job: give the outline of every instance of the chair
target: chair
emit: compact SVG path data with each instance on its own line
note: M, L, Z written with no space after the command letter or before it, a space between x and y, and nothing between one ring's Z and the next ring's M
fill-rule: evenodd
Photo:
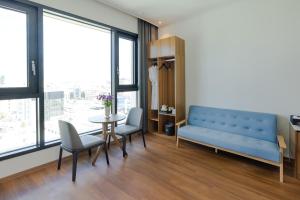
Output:
M141 132L144 146L146 148L144 133L142 129L142 120L143 110L140 108L131 108L127 117L126 121L124 125L117 126L115 129L115 134L120 136L122 137L123 149L126 149L126 136L130 137L129 138L130 144L131 142L131 135L135 133ZM108 145L110 145L110 137L109 135L109 140Z
M88 150L89 154L90 157L91 155L91 149L95 147L97 147L103 145L106 157L107 165L109 165L109 160L106 146L106 142L102 139L96 136L89 135L79 136L78 133L75 128L71 123L65 121L59 120L58 123L59 123L59 127L61 139L61 143L59 155L58 165L57 169L60 170L63 150L72 153L73 160L72 175L72 181L75 182L76 178L77 161L79 152L83 151Z

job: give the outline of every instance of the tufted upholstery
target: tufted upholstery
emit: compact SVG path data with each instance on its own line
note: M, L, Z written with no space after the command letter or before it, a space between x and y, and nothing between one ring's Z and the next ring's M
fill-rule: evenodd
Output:
M253 112L223 109L207 107L199 106L190 106L188 120L188 124L191 125L210 129L232 133L249 137L276 143L277 129L277 120L276 115L270 114Z
M177 134L179 138L188 139L217 147L220 147L245 154L276 162L280 162L280 153L277 141L277 122L276 115L269 114L234 110L197 106L190 106L189 114L186 126L179 128Z
M280 153L277 144L272 142L267 141L241 135L220 131L196 126L188 125L179 129L177 136L191 139L215 146L220 147L238 152L256 157L259 157L267 160L271 160L276 162L280 162Z

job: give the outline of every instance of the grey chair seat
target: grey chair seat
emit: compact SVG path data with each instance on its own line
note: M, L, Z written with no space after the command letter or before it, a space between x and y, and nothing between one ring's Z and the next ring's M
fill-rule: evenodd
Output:
M84 148L87 149L85 148L90 148L95 146L104 144L106 142L101 138L96 136L90 135L83 135L85 136L80 136L81 142Z
M142 136L145 149L146 147L144 133L142 129L142 120L143 110L140 108L131 108L128 114L126 121L124 125L117 126L114 130L116 135L122 136L123 148L123 157L125 157L127 156L126 149L126 139L127 135L129 138L130 143L131 141L131 135L136 133L141 132L142 134ZM109 136L108 147L109 149L110 144L110 140L111 136Z
M132 132L136 132L140 130L139 127L128 125L124 124L126 125L121 125L115 128L115 133L118 135L128 135L134 133Z
M75 128L71 123L62 120L58 120L59 125L61 140L61 148L60 146L58 165L57 169L60 170L62 158L63 149L71 153L72 153L73 160L72 179L73 183L76 179L76 175L77 165L78 154L82 151L88 150L89 154L89 156L91 156L92 148L95 147L103 145L106 157L107 165L109 165L109 160L106 146L106 142L103 138L91 135L89 135L79 136L79 135Z

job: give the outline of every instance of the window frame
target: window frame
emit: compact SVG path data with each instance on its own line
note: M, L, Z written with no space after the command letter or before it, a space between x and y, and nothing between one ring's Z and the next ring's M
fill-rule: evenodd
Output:
M138 90L138 42L138 38L137 34L133 34L117 31L115 31L114 44L115 49L114 51L115 75L116 92L136 91ZM120 85L119 82L119 38L130 40L134 43L133 48L133 84Z
M38 8L31 5L24 4L17 2L12 2L4 0L0 0L0 8L6 9L26 14L26 28L27 51L27 83L27 87L14 87L0 88L0 101L6 100L29 99L35 99L36 108L35 112L36 116L36 136L39 134L39 112L38 107L39 95L38 91L39 71L38 40ZM6 152L0 154L0 161L6 158L6 157L10 158L10 154L17 155L25 149L30 149L39 147L38 137L36 137L36 143L35 145L21 147L17 149ZM35 63L35 76L34 74L31 63L34 59Z
M8 88L3 94L1 89L0 92L0 100L18 99L25 98L36 98L36 105L37 127L36 136L37 144L31 147L26 147L12 151L3 153L0 154L0 161L20 156L53 147L57 146L62 143L58 140L46 143L45 142L44 121L45 123L44 114L44 68L43 61L44 63L43 52L43 14L45 10L62 15L67 16L76 21L85 22L88 24L94 24L111 30L111 76L111 93L115 95L115 96L112 108L114 113L117 106L117 92L128 91L138 91L138 41L137 43L138 34L124 30L93 20L73 14L57 9L37 3L24 0L16 0L12 1L4 0L0 0L1 5L5 4L9 5L25 7L30 7L35 10L36 14L35 23L33 23L36 27L36 33L34 38L36 42L35 44L36 48L36 55L35 59L36 63L36 75L33 83L33 87L26 91L18 90L21 88ZM115 53L117 48L114 40L116 39L116 34L129 37L135 41L135 57L134 61L135 71L135 83L136 84L124 87L117 87L116 76L115 74L116 70L115 66L116 55ZM82 134L89 134L94 135L101 134L102 130L98 128L98 130L88 132Z
M0 88L0 100L16 99L21 98L28 98L37 97L38 91L38 74L39 72L37 67L39 63L38 58L38 25L37 18L38 12L37 8L32 6L23 4L16 2L9 2L5 0L1 0L0 3L0 8L6 9L17 12L24 13L26 14L26 23L27 30L26 28L27 58L27 87L12 87ZM35 68L34 70L32 64L31 66L31 61L35 61ZM32 71L35 70L35 72Z
M114 30L112 33L112 43L114 48L112 51L112 59L113 57L112 64L112 71L113 75L112 80L115 84L115 87L113 87L112 94L113 94L115 98L113 108L113 113L117 113L118 109L118 102L117 104L118 93L136 91L137 93L137 105L138 103L138 89L139 91L138 82L138 35L136 34L126 32L122 32ZM118 73L119 63L119 38L123 38L131 40L134 42L134 58L133 65L134 74L133 79L134 77L134 83L130 85L119 85L119 77Z

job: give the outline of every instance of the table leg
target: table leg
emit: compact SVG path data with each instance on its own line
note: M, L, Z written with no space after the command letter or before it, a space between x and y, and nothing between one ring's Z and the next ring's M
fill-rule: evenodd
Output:
M103 135L105 143L104 145L106 145L107 138L108 124L106 123L102 123L102 127ZM101 152L101 147L100 145L97 149L97 150L92 162L92 165L95 166L96 161L99 156Z
M123 156L125 159L128 155L126 151L126 147L123 143L123 146L119 141L115 134L114 130L115 126L115 125L114 121L111 125L111 132L110 134L113 139L119 146L123 152Z

